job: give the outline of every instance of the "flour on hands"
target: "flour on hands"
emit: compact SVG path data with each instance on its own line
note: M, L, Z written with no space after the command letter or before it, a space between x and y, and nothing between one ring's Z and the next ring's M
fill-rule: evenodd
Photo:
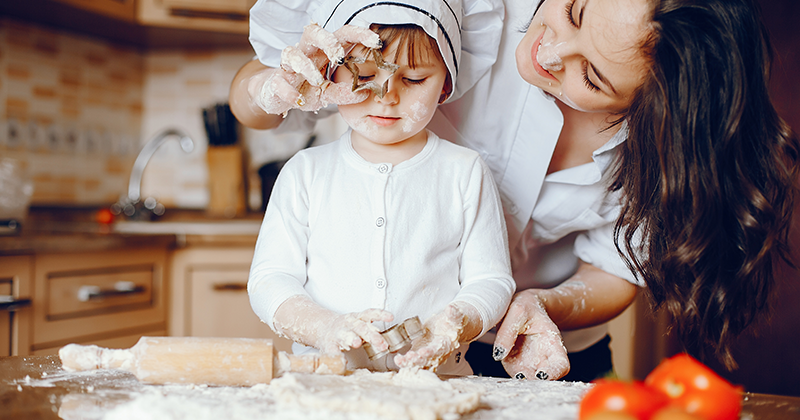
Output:
M330 104L349 104L361 102L367 98L367 92L353 92L349 85L342 85L331 82L322 75L329 63L343 63L347 49L356 44L361 44L369 48L378 48L381 44L378 35L367 29L347 25L332 33L314 24L306 25L300 41L296 46L289 46L282 51L280 68L266 70L253 76L248 83L248 91L258 107L270 114L284 114L290 109L300 109L306 111L316 111Z
M553 380L561 378L568 373L570 367L566 349L563 344L559 329L546 312L540 296L534 293L520 292L513 298L505 318L496 336L494 356L495 360L501 361L506 371L518 379L533 378L544 380L549 379Z

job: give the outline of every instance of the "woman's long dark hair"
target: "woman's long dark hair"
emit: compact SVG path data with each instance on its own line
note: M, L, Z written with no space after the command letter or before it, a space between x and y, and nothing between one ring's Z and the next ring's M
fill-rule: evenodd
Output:
M736 366L731 353L731 342L766 310L774 281L774 264L781 258L788 261L788 239L796 194L800 149L797 138L777 114L767 91L772 51L757 6L753 0L654 0L652 30L644 45L650 60L647 77L628 111L629 137L622 149L613 189L623 189L626 197L616 228L615 240L636 274L644 279L655 307L666 307L685 346L711 345L717 357L730 369Z

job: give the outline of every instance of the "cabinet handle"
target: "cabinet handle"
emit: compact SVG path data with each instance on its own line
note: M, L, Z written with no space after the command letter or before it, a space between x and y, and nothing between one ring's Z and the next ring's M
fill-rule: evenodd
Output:
M31 300L28 298L14 298L11 296L0 296L0 311L14 312L20 309L31 305Z
M232 282L219 283L213 284L213 291L231 291L235 292L242 291L247 291L247 282L242 282L230 281Z
M96 300L110 297L125 296L143 293L146 291L146 287L127 281L121 281L114 284L114 289L102 289L98 286L92 285L86 285L79 287L77 295L77 299L82 302L86 302L92 300Z

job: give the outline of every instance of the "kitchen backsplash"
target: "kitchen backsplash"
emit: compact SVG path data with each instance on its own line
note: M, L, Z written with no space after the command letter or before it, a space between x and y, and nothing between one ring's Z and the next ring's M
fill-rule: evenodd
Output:
M155 154L145 170L142 182L142 195L155 197L168 207L204 209L208 202L206 159L207 139L201 115L203 108L227 100L231 80L239 68L254 57L252 49L193 51L141 51L102 40L56 30L6 17L0 17L0 154L23 160L34 183L33 205L101 205L113 203L127 190L128 178L134 159L143 145L162 130L171 127L180 128L195 140L195 148L189 155L183 152L176 141L167 141ZM250 204L253 209L260 206L260 188L256 170L262 163L288 158L306 142L306 135L275 135L268 131L243 130L243 139L249 158ZM331 117L318 126L318 144L336 139L346 127L338 117Z
M60 204L113 202L119 195L127 178L141 132L143 82L145 57L139 52L100 41L59 32L0 16L0 151L3 156L14 157L26 163L28 174L34 182L33 203Z

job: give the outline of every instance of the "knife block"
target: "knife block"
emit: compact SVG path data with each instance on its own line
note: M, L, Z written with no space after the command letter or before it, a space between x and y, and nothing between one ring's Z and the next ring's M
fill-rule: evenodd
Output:
M214 217L221 217L232 218L243 214L246 209L245 193L243 151L239 145L229 145L225 146L209 146L206 155L208 170L208 180L209 200L207 208L207 215Z

